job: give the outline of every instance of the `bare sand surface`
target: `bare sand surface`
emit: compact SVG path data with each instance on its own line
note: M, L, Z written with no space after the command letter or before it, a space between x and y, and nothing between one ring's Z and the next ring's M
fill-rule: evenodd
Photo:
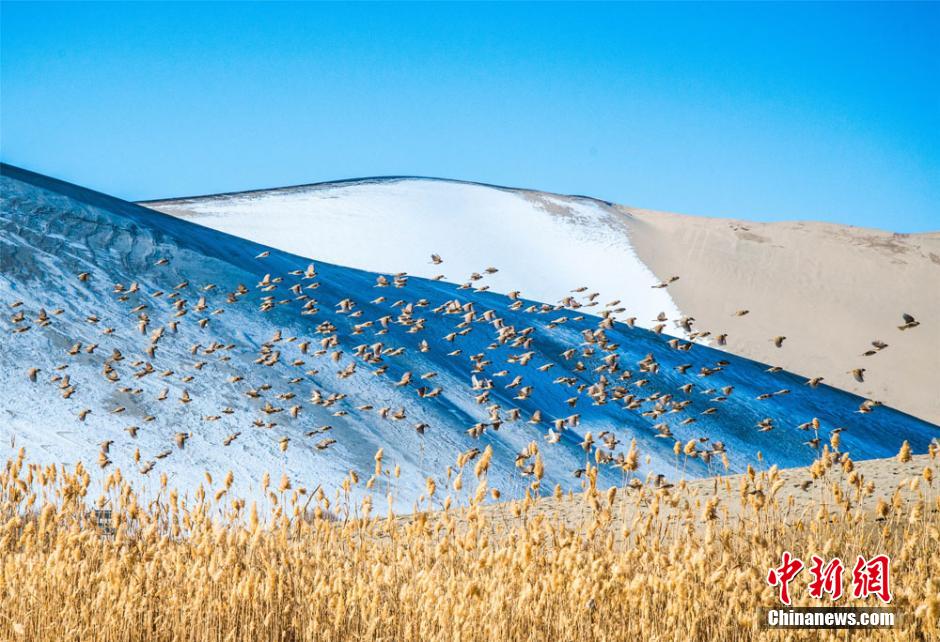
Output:
M743 474L692 480L681 484L664 484L660 489L645 487L645 496L639 504L645 517L651 503L658 494L657 516L665 529L672 523L679 523L681 514L689 510L703 526L705 519L698 520L707 499L718 496L720 500L717 510L745 529L752 516L746 502L740 499ZM813 517L823 504L833 511L838 510L832 495L832 486L837 483L845 489L849 489L848 476L837 464L828 470L825 476L814 480L809 468L780 469L774 480L779 489L772 493L768 466L756 471L746 493L765 492L769 504L775 503L776 515L783 524ZM879 498L889 501L895 490L916 478L923 484L922 475L926 467L932 468L936 481L940 476L940 461L925 454L913 456L907 463L891 458L854 462L854 471L863 477L863 485L874 483L875 492L863 500L863 509L874 510ZM549 496L536 499L525 513L525 520L544 518L551 524L565 523L574 529L594 521L595 511L582 493L557 498ZM520 518L519 501L486 505L480 508L494 534L506 534ZM616 532L629 525L638 514L636 490L628 487L619 490L610 511L611 524ZM602 489L600 503L606 505ZM669 502L671 496L679 501ZM930 509L936 513L936 505Z
M695 327L717 334L727 333L727 351L784 368L807 377L825 377L823 382L858 394L940 425L940 233L896 234L877 230L814 222L755 223L736 220L698 217L619 207L628 222L632 243L641 260L662 280L677 274L681 278L668 287L679 308L695 317ZM912 314L921 325L901 332L902 313ZM863 356L875 339L889 345L872 356ZM864 367L864 382L856 381L851 370ZM776 348L772 338L786 336L782 348ZM751 310L746 316L733 316L740 309Z

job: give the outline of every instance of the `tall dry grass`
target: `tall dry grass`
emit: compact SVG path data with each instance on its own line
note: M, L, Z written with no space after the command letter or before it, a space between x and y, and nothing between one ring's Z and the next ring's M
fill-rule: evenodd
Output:
M30 465L23 456L6 464L0 483L0 640L717 640L845 638L845 633L761 631L757 625L758 607L775 604L776 594L764 578L785 549L802 558L888 554L892 559L893 603L904 615L899 629L853 633L853 638L936 640L940 635L940 533L938 529L937 452L933 450L922 473L889 488L874 488L847 457L825 449L808 474L817 480L805 505L782 499L783 477L775 468L701 485L679 483L670 488L629 478L622 489L596 489L589 469L582 494L571 497L540 497L537 478L526 500L493 508L485 468L463 461L465 474L427 485L433 500L444 506L456 486L468 484L471 506L402 517L377 513L368 499L351 507L354 517L344 517L324 493L302 493L286 479L268 489L272 503L259 510L227 495L232 479L207 480L204 488L187 500L168 490L146 503L117 471L110 474L101 497L94 497L87 471ZM803 581L792 584L795 604L812 605ZM110 506L111 523L102 527L88 506ZM371 483L351 474L344 490ZM378 456L377 474L387 475Z

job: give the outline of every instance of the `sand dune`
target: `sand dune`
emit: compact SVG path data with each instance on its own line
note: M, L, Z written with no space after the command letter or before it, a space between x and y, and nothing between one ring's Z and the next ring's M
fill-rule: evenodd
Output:
M501 270L486 281L495 293L517 289L537 299L556 303L578 285L599 293L598 302L618 300L640 325L652 326L659 310L670 316L665 333L683 336L673 321L685 314L696 318L694 329L729 334L725 351L776 365L807 377L824 377L826 382L940 425L940 233L905 235L840 225L807 222L761 223L670 214L621 206L590 198L443 180L396 178L371 179L143 203L154 209L305 256L367 270L405 270L418 277L446 273L448 280L462 282L470 272L492 264ZM914 315L922 325L904 332L898 330L904 311ZM873 356L862 356L876 339L889 345ZM664 290L649 286L674 275L682 277ZM440 267L427 260L430 252L441 252L446 261ZM856 382L850 371L865 367L864 382ZM779 350L771 341L778 334L788 337ZM737 309L750 309L748 316L732 317Z
M636 258L620 216L602 201L453 181L415 178L362 179L360 180L144 203L143 205L205 226L320 261L377 272L401 272L430 279L442 274L447 282L469 283L471 273L485 274L485 279L474 283L501 293L519 290L524 297L556 304L582 286L599 293L594 313L607 301L622 300L639 325L649 327L661 311L674 319L681 315L665 289L650 288L657 282L651 271ZM444 258L440 266L430 260L432 252ZM491 265L499 272L484 272Z
M661 279L675 273L684 277L669 287L677 306L694 314L698 325L715 333L728 333L728 351L782 367L808 377L823 376L828 383L939 424L940 420L940 234L894 234L877 230L813 222L756 223L734 220L686 216L623 207L637 254ZM915 316L922 325L906 331L898 330L904 311ZM882 340L890 346L871 356L862 356L874 340ZM850 370L865 367L864 382L855 381ZM787 337L782 348L776 348L771 339L779 334ZM737 309L750 309L744 317L732 316Z
M814 479L807 467L781 469L778 476L782 484L775 496L781 522L790 523L808 518L824 504L835 510L830 494L831 486L836 483L846 485L847 476L836 467L824 478ZM873 483L876 490L874 497L867 500L862 507L871 511L879 498L888 500L895 489L909 485L912 479L921 478L925 468L936 469L936 462L928 455L916 455L906 462L901 462L895 457L855 462L855 470L867 482ZM686 481L681 489L677 484L657 492L668 492L689 501L700 513L702 503L711 496L722 497L722 510L727 510L730 518L738 520L742 528L747 526L749 517L738 498L742 475L732 475ZM594 511L581 492L559 498L548 496L537 499L527 513L528 520L540 517L554 523L560 521L574 528L590 523L594 516ZM635 518L636 491L630 488L619 494L611 511L615 533ZM487 505L481 510L492 520L490 524L494 534L504 531L499 526L517 524L518 518L513 508L519 502L505 502ZM685 501L673 506L663 501L658 517L661 524L681 523L681 514L687 507ZM766 466L757 471L757 478L766 490ZM402 518L406 521L414 517L407 516Z

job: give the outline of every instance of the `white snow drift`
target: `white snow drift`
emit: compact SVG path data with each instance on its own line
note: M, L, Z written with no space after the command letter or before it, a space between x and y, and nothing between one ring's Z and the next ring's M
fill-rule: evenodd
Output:
M143 203L148 207L289 252L345 266L387 273L405 272L430 279L442 274L447 281L462 283L491 266L500 271L480 281L501 294L519 289L526 298L556 303L580 287L599 293L600 306L617 299L639 325L649 326L661 311L673 320L680 315L667 290L651 288L659 281L632 251L624 214L598 200L437 179L393 178L353 181ZM445 262L436 266L429 257L438 253Z

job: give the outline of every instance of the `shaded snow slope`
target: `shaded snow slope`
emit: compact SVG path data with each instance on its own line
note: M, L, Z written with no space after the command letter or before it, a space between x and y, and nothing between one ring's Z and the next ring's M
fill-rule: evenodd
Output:
M582 313L418 278L377 288L377 274L316 261L316 277L304 276L311 260L277 250L257 259L266 247L17 168L3 165L0 194L0 459L23 447L40 462L96 462L102 441L112 441L107 458L133 478L152 463L146 483L157 485L156 474L166 472L172 485L193 488L207 470L218 479L232 469L237 492L248 492L268 470L276 483L283 472L298 486L334 488L351 469L365 479L373 471L375 450L384 448L386 469L401 465L401 478L393 481L398 508L407 507L423 492L426 476L440 476L460 452L493 446L489 483L508 497L519 497L533 478L523 474L534 458L516 460L531 441L537 443L545 463L544 487L579 488L582 480L572 474L586 462L622 455L635 437L641 453L639 473L702 475L716 469L722 441L732 470L741 470L762 451L766 462L789 466L809 463L816 452L804 443L815 434L797 427L817 416L823 443L833 428L842 427L842 446L858 459L891 456L907 438L916 452L924 452L939 428L885 407L859 414L860 398L822 385L813 389L800 377L697 345L685 352L655 333L617 323L597 336L600 318ZM621 471L609 463L600 465L600 485L621 482ZM674 456L673 444L699 438L692 458ZM543 439L557 420L567 420L558 444ZM580 445L590 431L595 441L588 456ZM757 423L772 418L774 430L760 432ZM605 444L598 435L610 431L619 443ZM321 451L315 447L328 437L337 441ZM182 449L175 443L178 432L188 436ZM124 429L138 426L136 438Z

